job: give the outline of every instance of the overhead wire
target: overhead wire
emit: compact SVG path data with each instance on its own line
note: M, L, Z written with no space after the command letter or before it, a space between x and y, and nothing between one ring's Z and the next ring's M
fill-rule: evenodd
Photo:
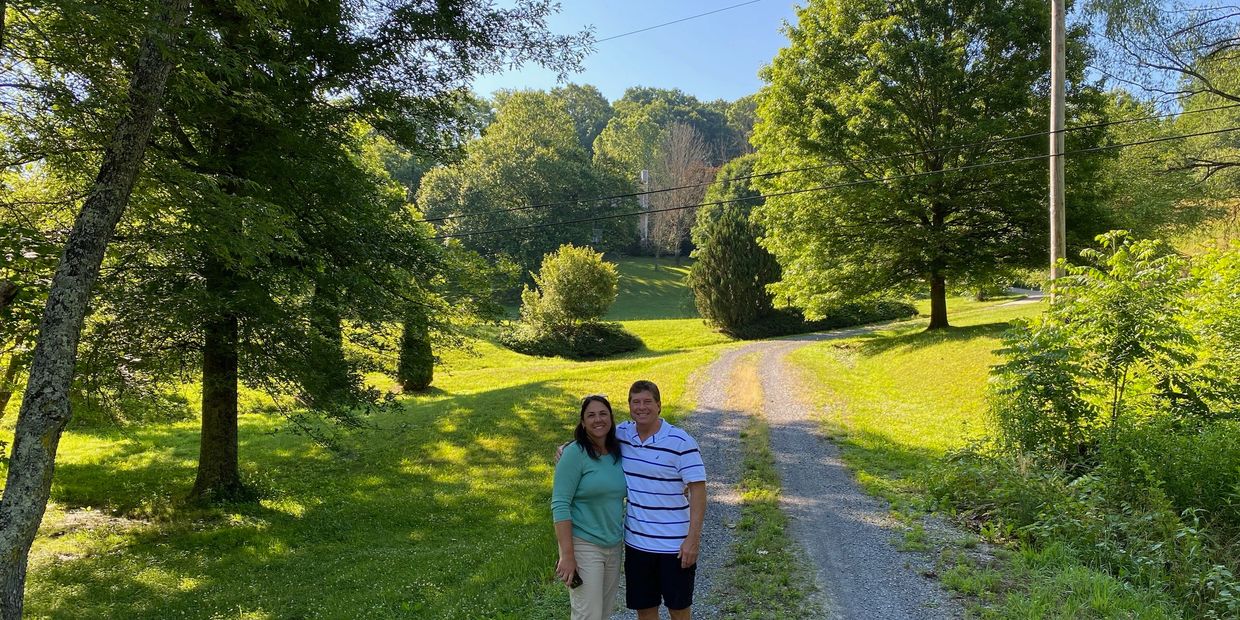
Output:
M611 36L595 41L595 43L600 43L649 31L667 26L699 18L744 6L758 3L763 0L752 0L740 3L724 7L703 13L682 18L619 34Z
M982 162L959 167L858 180L760 195L671 207L579 218L567 220L485 230L436 235L427 239L442 240L492 234L496 234L595 222L649 214L669 212L748 201L758 200L879 183L923 177L938 174L956 173L980 168L1047 159L1053 156L1047 153L1031 156L988 162ZM1240 126L1227 128L1155 138L1132 142L1065 151L1060 156L1074 155L1204 136L1240 131Z
M1065 132L1071 132L1160 119L1176 116L1217 111L1240 107L1240 102L1187 111L1169 112L1145 116L1078 125L1058 130L1050 130L960 144L839 162L831 162L802 167L757 173L659 189L623 193L597 197L558 201L453 214L421 219L416 222L435 223L466 218L571 205L619 200L701 187L715 184L804 172L844 165L861 165L943 152L989 146Z

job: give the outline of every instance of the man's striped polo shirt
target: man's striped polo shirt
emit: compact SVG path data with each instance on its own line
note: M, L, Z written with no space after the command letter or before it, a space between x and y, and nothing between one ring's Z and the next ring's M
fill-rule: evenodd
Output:
M628 488L628 501L625 523L625 543L635 548L656 553L677 553L688 534L690 516L689 503L684 491L688 483L706 481L705 469L697 443L683 430L661 419L660 428L642 443L634 422L627 421L617 425L617 436L621 444L622 463Z

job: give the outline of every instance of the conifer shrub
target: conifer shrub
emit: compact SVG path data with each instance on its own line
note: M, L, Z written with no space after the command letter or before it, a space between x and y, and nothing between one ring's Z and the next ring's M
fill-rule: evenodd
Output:
M423 390L430 386L433 380L435 360L431 343L428 323L424 315L414 312L408 317L403 325L397 373L397 378L404 392L414 392Z

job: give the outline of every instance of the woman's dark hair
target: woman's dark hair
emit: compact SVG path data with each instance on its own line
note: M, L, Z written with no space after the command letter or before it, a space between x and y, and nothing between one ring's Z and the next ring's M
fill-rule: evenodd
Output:
M609 454L613 456L613 462L617 462L621 459L619 442L616 433L616 428L612 406L606 397L602 395L589 395L582 400L579 417L579 422L575 430L575 438L578 444L582 446L590 457L596 460L600 458L591 439L584 428L584 415L589 404L593 402L600 402L606 407L611 419L611 426L604 442Z

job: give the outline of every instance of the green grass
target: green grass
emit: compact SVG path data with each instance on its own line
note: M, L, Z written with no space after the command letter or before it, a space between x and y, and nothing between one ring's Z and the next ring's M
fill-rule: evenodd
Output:
M931 468L948 451L982 435L986 428L984 387L990 366L998 361L993 352L1010 320L1039 313L1040 304L1006 306L953 299L948 307L953 329L933 332L924 332L924 321L904 322L871 334L840 341L828 341L801 348L790 355L791 361L814 379L806 383L816 387L812 399L823 413L824 431L841 443L845 460L868 491L882 495L898 507L918 500L917 477Z
M623 259L617 263L619 274L619 291L617 300L605 318L614 321L625 321L653 319L699 318L691 290L685 281L691 261L683 258L679 267L673 259L657 259L645 257Z
M770 446L769 429L763 414L763 394L754 359L750 357L740 363L730 382L730 402L736 409L747 411L750 415L742 432L743 448L742 474L740 483L741 515L735 530L734 557L725 574L727 590L733 595L724 608L725 618L766 619L795 619L819 617L823 612L811 598L815 588L811 574L799 548L786 531L787 518L779 507L781 487Z
M666 416L674 422L693 408L693 373L707 366L730 341L680 313L657 319L670 305L661 290L684 296L683 277L661 267L648 288L629 286L625 295L644 294L642 303L622 300L639 319L625 325L644 339L648 348L619 359L591 363L525 356L494 345L483 328L469 351L445 352L433 388L424 394L400 396L400 409L368 418L371 428L345 435L343 452L330 451L288 430L281 416L259 411L260 399L249 400L239 428L243 476L261 492L261 501L205 510L183 506L177 501L192 485L198 449L197 422L71 429L62 439L48 515L32 550L27 593L28 617L219 618L560 618L568 608L566 591L551 580L556 548L548 512L554 447L571 435L581 394L605 392L616 402L618 419L626 419L625 396L632 380L651 377L662 387ZM390 388L390 379L375 377L377 387Z

